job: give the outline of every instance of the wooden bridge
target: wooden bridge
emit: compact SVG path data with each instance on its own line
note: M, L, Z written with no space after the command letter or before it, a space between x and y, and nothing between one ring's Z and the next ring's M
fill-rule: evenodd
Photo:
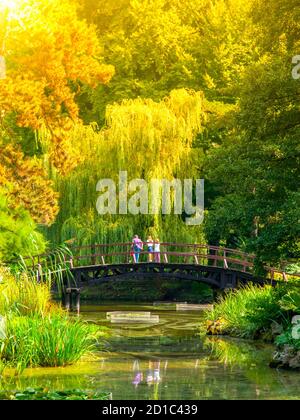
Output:
M265 267L265 277L259 277L254 274L254 265L255 255L242 252L237 250L209 245L195 244L161 243L159 253L150 253L145 250L141 251L139 257L140 262L136 262L131 243L115 243L113 244L98 244L71 248L72 252L63 252L59 263L56 263L60 270L72 274L73 286L77 288L82 288L86 286L91 286L110 281L138 280L148 278L149 280L157 278L178 279L185 281L193 281L207 284L214 289L224 290L229 288L233 289L250 282L261 285L270 284L275 285L278 280L288 281L288 275L283 271L269 267ZM43 281L49 271L49 254L27 258L27 263L31 265L38 281ZM143 243L145 249L147 244Z

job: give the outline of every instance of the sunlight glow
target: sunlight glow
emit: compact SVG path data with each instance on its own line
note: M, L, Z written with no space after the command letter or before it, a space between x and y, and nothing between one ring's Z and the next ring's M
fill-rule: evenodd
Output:
M12 10L16 8L17 6L17 0L0 0L0 6L3 8L9 8L7 9Z

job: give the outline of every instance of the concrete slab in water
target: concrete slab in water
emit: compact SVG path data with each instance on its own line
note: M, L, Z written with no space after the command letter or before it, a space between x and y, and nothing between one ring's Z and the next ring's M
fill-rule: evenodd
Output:
M116 318L117 317L123 317L132 318L136 317L143 318L150 318L151 316L151 312L147 312L129 311L115 311L113 312L107 312L106 315L107 319L109 319L112 317Z
M212 309L213 305L195 304L177 304L176 306L176 310L179 311L198 311Z
M174 306L178 304L187 304L187 302L174 302L158 301L153 303L153 306Z
M140 312L120 311L116 311L114 312L109 312L107 313L107 317L111 322L112 323L159 323L159 316L157 315L151 315L151 312Z
M154 324L158 324L159 322L159 317L158 315L154 315L148 318L144 317L123 317L117 316L119 317L113 317L113 315L110 319L111 323L123 323L127 324L132 323Z

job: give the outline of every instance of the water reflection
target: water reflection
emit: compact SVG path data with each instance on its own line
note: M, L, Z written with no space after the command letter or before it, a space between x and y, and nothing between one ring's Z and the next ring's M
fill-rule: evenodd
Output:
M13 378L5 388L20 389L27 387L45 387L58 390L80 388L86 390L105 391L112 392L113 399L131 400L140 399L168 400L173 399L242 399L299 398L299 373L281 372L268 368L268 362L272 353L272 347L259 343L251 343L241 340L222 339L214 337L199 338L198 327L202 312L177 312L173 310L162 310L153 307L149 309L159 315L160 321L159 325L125 324L112 326L112 336L108 339L106 352L99 351L98 360L66 368L30 369L25 372L25 376L18 379ZM110 310L127 310L144 311L148 308L137 305L118 305L106 306L100 307L85 307L83 314L84 318L100 325L107 325L106 312Z
M140 364L138 360L135 360L133 364L134 378L132 382L132 384L136 387L139 385L144 383L144 380L147 385L153 385L157 383L161 382L160 365L161 364L160 360L158 361L149 361L149 365L146 374L140 369ZM167 360L166 363L167 365Z

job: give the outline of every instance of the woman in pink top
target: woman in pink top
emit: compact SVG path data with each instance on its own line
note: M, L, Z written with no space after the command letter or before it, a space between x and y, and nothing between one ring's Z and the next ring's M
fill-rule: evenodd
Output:
M140 262L139 261L139 257L141 250L142 252L143 247L143 243L139 237L137 236L139 235L135 235L132 241L132 245L134 253L134 258L136 263Z

